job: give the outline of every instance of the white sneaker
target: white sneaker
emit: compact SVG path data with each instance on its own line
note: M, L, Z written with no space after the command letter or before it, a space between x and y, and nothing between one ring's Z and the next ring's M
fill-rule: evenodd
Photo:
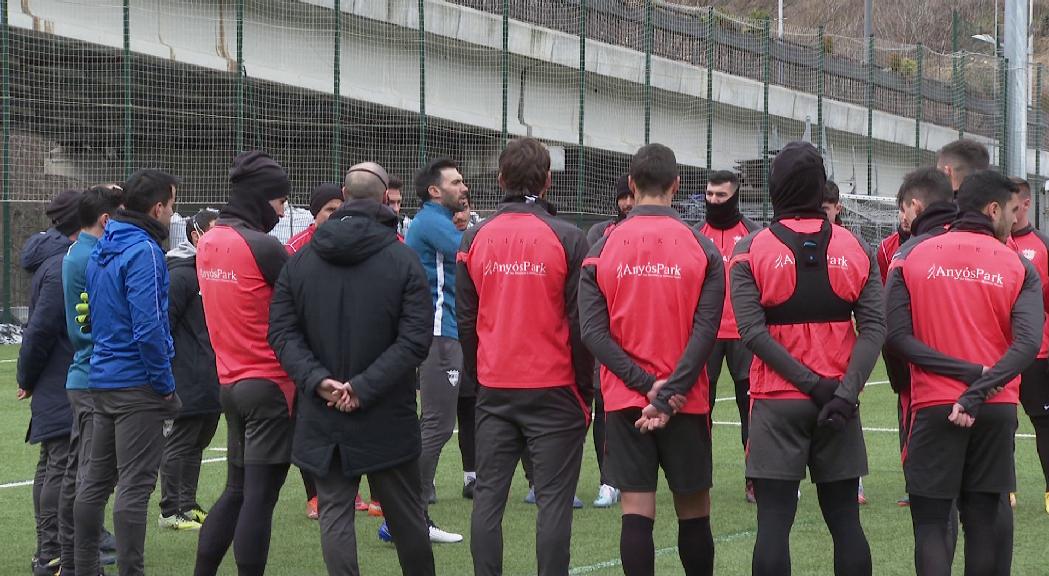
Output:
M432 543L457 543L463 541L463 535L449 532L443 530L438 527L431 521L429 525L429 538Z
M593 502L593 506L599 508L607 508L612 506L619 502L620 496L620 490L606 484L602 484L599 489L598 496Z

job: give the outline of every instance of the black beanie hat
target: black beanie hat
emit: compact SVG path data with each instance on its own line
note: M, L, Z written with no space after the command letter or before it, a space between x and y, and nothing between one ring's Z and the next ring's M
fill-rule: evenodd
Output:
M776 220L795 217L826 217L822 209L822 202L827 180L823 158L811 143L796 141L788 144L777 154L772 163L772 168L769 176L770 198Z
M253 150L241 153L235 159L229 173L231 191L234 196L240 193L259 194L267 201L288 197L290 190L290 182L284 169L264 151Z
M633 194L629 187L629 173L624 173L618 180L615 189L616 194L615 198L617 202L621 199L627 196L632 196Z
M53 226L61 233L66 236L72 236L80 227L78 211L80 199L83 193L79 190L67 189L56 194L45 210L45 214L49 217Z
M316 218L319 213L328 202L336 199L343 200L342 190L340 184L330 183L322 183L315 188L311 194L309 205L309 209L312 215Z

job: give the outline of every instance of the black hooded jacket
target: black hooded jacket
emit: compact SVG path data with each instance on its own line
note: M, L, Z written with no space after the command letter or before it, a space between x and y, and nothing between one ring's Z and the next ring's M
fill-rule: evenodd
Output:
M27 440L34 443L71 434L72 414L66 394L66 381L73 354L73 349L66 332L64 300L62 282L62 259L73 242L54 228L28 238L21 255L21 266L32 275L32 282L28 321L24 329L17 367L18 387L31 393L31 418Z
M169 271L169 318L175 353L172 363L172 369L182 407L178 416L183 417L221 413L220 391L215 354L212 347L206 323L196 268L196 250L191 241L187 240L168 253L166 258Z
M426 275L415 252L397 240L397 216L388 208L374 201L356 200L348 202L317 230L310 244L290 258L278 278L270 309L269 341L283 367L294 380L299 394L293 450L293 463L318 476L328 474L336 448L339 452L343 475L352 476L389 468L419 457L421 446L416 401L415 370L427 355L432 339L434 311ZM347 414L329 407L317 393L317 385L325 378L348 382L360 400L360 408Z

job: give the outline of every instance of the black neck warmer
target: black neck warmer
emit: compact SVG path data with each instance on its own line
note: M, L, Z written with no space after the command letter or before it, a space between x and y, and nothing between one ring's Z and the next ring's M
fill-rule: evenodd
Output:
M130 224L140 228L147 232L161 246L168 236L168 229L158 221L145 214L137 212L120 209L112 216L114 220Z
M737 225L742 220L742 215L739 210L739 194L737 190L726 202L719 204L713 204L705 200L706 218L706 223L715 228L721 230L727 230Z

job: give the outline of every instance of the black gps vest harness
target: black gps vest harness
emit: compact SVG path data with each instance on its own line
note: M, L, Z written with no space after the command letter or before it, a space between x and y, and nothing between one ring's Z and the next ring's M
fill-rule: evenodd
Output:
M773 223L769 228L770 232L793 253L796 276L794 293L785 302L765 309L766 325L787 325L792 324L842 322L851 320L854 304L841 299L833 290L829 276L827 253L832 233L832 226L826 219L817 233L801 233L793 231L779 222Z

